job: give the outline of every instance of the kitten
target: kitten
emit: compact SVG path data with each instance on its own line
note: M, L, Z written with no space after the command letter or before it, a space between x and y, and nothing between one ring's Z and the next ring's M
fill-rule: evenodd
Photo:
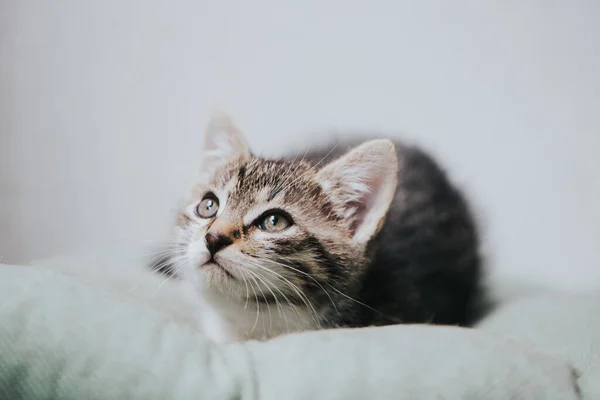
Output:
M326 328L415 323L468 325L472 321L483 297L481 282L482 269L477 230L468 206L460 192L453 186L437 163L421 150L384 139L330 146L308 154L275 160L258 157L250 152L243 136L229 119L222 117L212 121L208 129L203 157L202 176L193 188L177 219L175 239L168 255L154 262L153 269L181 277L200 296L203 307L200 314L205 331L213 339L220 342L268 338L289 332Z

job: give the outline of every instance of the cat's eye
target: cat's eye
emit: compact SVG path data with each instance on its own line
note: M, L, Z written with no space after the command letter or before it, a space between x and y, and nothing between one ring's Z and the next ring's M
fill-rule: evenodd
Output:
M264 231L269 232L280 232L286 229L292 225L291 219L287 217L281 213L276 212L272 213L268 213L259 220L257 224L258 228Z
M219 208L219 203L216 197L211 193L206 195L202 201L196 206L195 212L198 217L205 218L212 218L216 215Z

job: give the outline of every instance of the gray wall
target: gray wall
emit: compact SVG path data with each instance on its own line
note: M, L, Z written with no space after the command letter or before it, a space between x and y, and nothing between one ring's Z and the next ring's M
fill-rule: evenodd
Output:
M6 262L17 262L92 245L145 242L162 239L177 201L197 166L203 126L214 107L228 109L245 129L254 148L272 154L292 144L302 147L326 128L395 132L429 146L448 166L457 181L469 191L480 212L493 269L569 287L600 282L600 43L600 2L592 0L556 1L318 1L166 1L153 0L59 1L10 0L0 3L0 252Z

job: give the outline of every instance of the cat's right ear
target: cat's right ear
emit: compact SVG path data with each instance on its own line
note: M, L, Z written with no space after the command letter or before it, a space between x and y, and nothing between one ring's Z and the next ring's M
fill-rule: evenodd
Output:
M215 169L232 160L250 158L250 153L249 148L243 135L230 116L222 114L214 114L208 124L205 134L205 139L202 157L202 174L208 174L213 173Z
M398 162L394 143L385 139L367 141L350 151L345 155L322 168L317 174L317 180L336 206L336 212L345 222L356 242L364 244L379 231L393 199L397 184Z

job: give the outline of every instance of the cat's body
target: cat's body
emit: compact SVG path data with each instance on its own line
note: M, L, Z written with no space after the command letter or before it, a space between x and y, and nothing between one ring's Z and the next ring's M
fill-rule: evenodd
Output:
M370 242L368 247L369 261L355 298L378 311L350 302L341 321L342 326L384 325L398 323L422 323L469 325L478 317L479 310L486 303L482 285L482 261L479 252L479 236L470 209L461 192L450 182L443 169L427 154L418 148L395 142L400 174L395 194L381 230ZM333 143L307 155L305 159L314 164L325 165L365 141L355 139L344 143Z
M483 299L481 283L482 271L477 231L470 211L460 192L450 183L442 169L421 150L385 140L333 144L312 152L278 160L269 160L252 156L235 127L222 122L209 132L204 176L195 188L179 219L175 249L165 258L156 262L153 268L177 273L199 294L203 329L217 342L266 338L289 332L311 329L395 324L400 323L469 324Z

